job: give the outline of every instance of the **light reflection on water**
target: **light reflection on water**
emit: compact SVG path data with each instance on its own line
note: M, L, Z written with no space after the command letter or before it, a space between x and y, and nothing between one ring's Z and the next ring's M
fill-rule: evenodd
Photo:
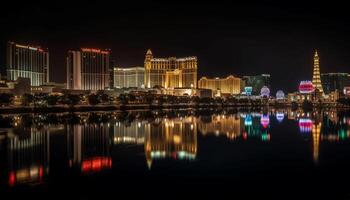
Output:
M52 161L59 162L69 170L76 171L82 175L89 175L111 170L118 170L114 162L116 158L115 148L122 148L129 157L128 148L133 147L140 149L144 160L144 167L148 170L153 170L153 164L163 160L179 162L183 165L189 166L196 161L199 155L203 157L207 155L200 155L201 143L198 141L209 141L213 143L218 140L226 140L230 146L241 144L254 145L258 144L267 145L274 140L274 136L284 133L280 132L273 132L273 127L281 127L289 130L292 124L300 138L306 138L305 142L309 143L311 147L310 155L317 167L320 155L320 144L325 143L339 143L340 145L350 137L350 117L336 112L313 112L305 113L301 111L282 110L263 112L237 112L221 111L202 113L189 110L190 111L172 112L159 111L155 112L105 113L96 113L33 115L34 114L1 116L2 125L0 139L2 170L6 173L1 176L2 184L12 187L17 185L39 183L45 182L54 171L50 170ZM55 141L55 135L63 135L64 140ZM62 152L56 161L57 152ZM58 142L60 145L51 145ZM205 172L201 175L205 178Z

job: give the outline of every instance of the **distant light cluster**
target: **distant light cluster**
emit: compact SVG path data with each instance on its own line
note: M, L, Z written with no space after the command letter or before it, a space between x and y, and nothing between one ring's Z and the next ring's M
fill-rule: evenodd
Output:
M261 88L261 96L264 97L269 97L270 95L270 89L266 86L265 86Z

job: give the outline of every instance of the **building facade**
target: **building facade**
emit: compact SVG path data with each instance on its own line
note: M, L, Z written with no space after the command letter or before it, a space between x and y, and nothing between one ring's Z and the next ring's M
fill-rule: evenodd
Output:
M321 74L321 79L324 92L327 95L334 91L338 90L339 91L343 91L345 87L349 87L350 85L350 75L347 73L323 73L325 74Z
M49 82L49 54L48 50L43 48L24 45L22 45L12 42L7 42L7 79L9 80L16 81L20 77L25 78L29 78L32 86L39 86L45 83Z
M145 69L144 67L132 67L128 68L114 68L113 72L114 74L113 80L114 78L114 84L113 84L115 88L129 88L131 87L142 88L144 87Z
M181 88L185 87L192 88L197 88L197 57L174 58L176 57L164 58L154 58L151 50L148 50L146 54L144 65L145 67L145 88L152 88L155 86L160 86L166 88L177 88L177 87Z
M239 94L241 93L242 83L242 79L231 75L225 78L215 78L209 79L211 78L202 77L198 82L198 86L199 88L210 89L214 91L220 91L220 93L233 94Z
M245 76L243 77L244 85L247 87L251 87L252 89L252 95L260 95L261 89L265 86L271 89L271 85L270 80L271 79L270 74L260 74L262 75L249 76Z
M103 90L110 86L109 60L110 56L110 52L106 50L83 48L79 51L69 51L67 58L67 89L80 90L92 90L94 91L99 90Z

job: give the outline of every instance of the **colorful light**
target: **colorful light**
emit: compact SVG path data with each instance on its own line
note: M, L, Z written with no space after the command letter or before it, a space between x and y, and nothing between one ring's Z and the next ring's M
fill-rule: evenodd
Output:
M251 115L247 115L245 119L244 124L246 126L252 126L253 122L252 121L252 116Z
M9 174L9 182L8 180L9 186L14 186L16 182L16 179L15 172L11 171Z
M270 122L269 115L261 115L261 120L260 118L261 125L265 128L267 128L268 127Z
M277 111L276 116L277 121L281 123L284 119L284 115L285 116L283 112L278 112Z
M262 141L270 141L271 137L270 139L270 134L266 133L268 134L262 134L261 137Z
M243 140L247 140L248 136L248 135L245 131L243 134Z
M299 124L300 132L305 133L311 132L313 124L312 120L307 118L302 118L300 119L299 120Z
M247 87L245 87L244 90L246 95L250 96L252 93L253 88L249 86Z
M344 87L344 91L343 89L344 95L350 96L350 87Z
M95 158L88 159L83 161L82 164L82 172L86 173L91 172L97 172L103 170L101 169L110 168L112 167L112 159L109 157L93 157Z
M301 81L299 85L299 92L303 94L307 94L311 93L315 91L315 88L311 81Z

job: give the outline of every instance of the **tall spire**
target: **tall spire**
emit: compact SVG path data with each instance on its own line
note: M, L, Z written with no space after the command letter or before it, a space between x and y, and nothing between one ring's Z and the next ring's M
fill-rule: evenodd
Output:
M323 88L322 86L320 74L319 59L318 54L316 49L314 56L314 62L313 75L312 82L315 88L316 89L318 89L322 94L323 92Z
M148 49L146 54L148 55L152 55L152 53L151 49Z

